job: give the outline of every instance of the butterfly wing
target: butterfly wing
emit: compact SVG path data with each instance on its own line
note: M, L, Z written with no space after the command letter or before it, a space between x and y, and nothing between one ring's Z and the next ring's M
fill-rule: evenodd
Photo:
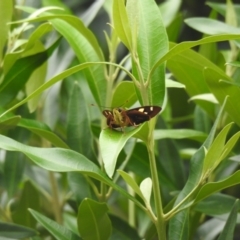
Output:
M130 122L127 126L138 125L144 122L148 121L155 116L161 111L161 107L157 106L145 106L141 107L132 109L126 111L126 114L130 120Z

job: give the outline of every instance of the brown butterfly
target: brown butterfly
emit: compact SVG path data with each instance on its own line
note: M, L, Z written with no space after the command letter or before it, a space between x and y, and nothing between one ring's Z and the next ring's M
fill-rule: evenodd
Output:
M111 128L122 128L132 126L136 126L150 120L150 119L154 117L160 112L162 108L158 106L143 106L141 107L140 107L128 110L125 110L121 108L115 108L111 111L109 110L105 110L101 113L107 118L107 125Z

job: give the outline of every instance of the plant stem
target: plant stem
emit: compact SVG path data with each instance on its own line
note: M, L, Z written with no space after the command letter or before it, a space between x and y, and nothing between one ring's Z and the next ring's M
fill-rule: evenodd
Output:
M155 224L158 234L158 239L161 240L166 240L166 224L164 218L163 210L162 205L160 190L160 186L158 176L156 163L155 159L154 148L154 144L153 131L150 130L148 144L147 142L147 147L149 156L150 168L152 178L153 188L153 192L155 205L156 211L157 221L156 219Z
M56 221L60 224L62 224L62 217L60 204L59 199L58 188L57 184L56 179L53 172L49 172L50 181L52 192L52 203L54 214Z

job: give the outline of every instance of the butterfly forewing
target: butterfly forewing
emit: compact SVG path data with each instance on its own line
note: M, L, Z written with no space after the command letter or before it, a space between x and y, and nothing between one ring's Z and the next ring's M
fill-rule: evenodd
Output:
M132 109L126 111L127 116L131 119L132 124L130 125L138 125L144 122L148 121L155 116L161 111L161 107L157 106L145 106L141 107Z
M104 109L103 114L107 119L107 125L111 128L117 128L121 127L122 128L128 126L135 126L147 121L148 121L155 116L161 111L161 107L157 106L142 106L144 107L140 107L128 110L120 109L114 109L114 111L117 111L117 115L121 114L120 115L121 122L119 122L119 119L114 116L113 111L105 110Z

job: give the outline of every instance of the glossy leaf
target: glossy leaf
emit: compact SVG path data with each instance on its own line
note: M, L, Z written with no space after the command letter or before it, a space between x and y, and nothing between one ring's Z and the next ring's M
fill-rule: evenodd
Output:
M118 191L120 191L124 195L133 201L140 207L143 207L139 202L120 187L112 182L97 166L82 155L74 151L66 149L54 148L38 148L25 145L7 137L0 135L0 148L10 151L18 151L23 153L27 156L34 162L41 167L49 171L64 172L78 171L82 173L104 182Z
M238 113L240 110L240 101L236 100L238 99L240 95L240 88L233 85L228 84L222 81L220 81L221 79L229 81L231 81L231 79L221 72L217 72L215 71L211 68L207 68L204 72L205 78L208 85L212 92L215 96L221 105L222 104L226 96L229 96L225 109L228 114L229 114L233 121L239 125L240 125L240 117Z
M230 212L234 203L236 200L236 198L226 194L220 193L214 193L199 202L194 206L194 210L205 214L209 216L214 216L219 217L223 219L225 218L226 214Z
M137 184L136 182L131 175L123 171L119 170L118 171L118 172L124 180L134 191L135 192L144 200L145 198L140 188Z
M174 81L170 79L166 79L166 87L169 88L185 88L185 85L178 82Z
M224 34L240 34L240 32L239 28L235 27L225 23L215 20L206 18L202 18L198 17L199 18L190 18L185 20L185 23L189 26L196 30L209 35Z
M177 54L178 55L181 54L181 57L184 57L184 53L183 55L182 52L199 45L208 43L225 41L228 40L240 39L240 34L220 34L222 35L209 36L196 41L192 41L184 42L177 44L170 43L170 50L160 59L157 62L152 69L149 75L149 77L151 77L153 70L154 72L156 68L167 60L175 58ZM209 60L208 64L205 64L205 66L208 66L209 64L213 65L212 64ZM200 64L198 60L197 59L195 64ZM193 58L190 55L189 59Z
M124 133L119 131L110 129L106 129L101 132L99 142L105 170L109 177L112 177L114 173L117 159L120 152L124 146L128 139L138 132L142 127L144 125L140 126L135 129L128 132L124 132Z
M217 127L220 121L221 117L223 113L223 110L226 104L226 98L224 102L224 103L218 114L218 115L210 132L207 138L203 144L192 157L191 160L190 171L189 176L187 182L182 190L179 194L174 205L175 205L180 202L198 185L201 178L205 155L205 151L204 148L208 148L210 147L212 143L217 130ZM168 233L169 239L182 239L179 237L183 236L186 237L186 232L188 229L188 225L189 223L185 220L188 220L188 209L179 213L170 220ZM190 199L187 199L189 200L185 202L185 204L189 204Z
M130 240L135 239L133 240L138 240L142 239L137 232L135 228L131 227L128 223L123 220L123 219L113 215L108 216L110 217L112 224L113 229L112 234L110 238L110 240L114 240L118 239L125 240Z
M224 128L218 135L209 149L204 160L203 171L204 174L214 167L215 166L220 162L220 159L219 159L222 153L225 143L227 135L232 125L233 124L228 124L228 125L224 127Z
M27 22L36 22L46 20L50 21L55 29L65 38L73 49L80 62L99 62L104 60L103 55L96 38L88 28L86 28L82 21L78 18L74 16L66 15L52 15L44 13L42 17L32 18L20 21L14 23ZM104 70L103 66L97 65L97 66L84 70L84 73L88 82L90 88L96 101L99 105L103 105L105 103L106 87L106 82L104 74Z
M201 236L202 236L202 238L207 240L214 239L219 235L222 230L224 226L224 222L222 220L214 218L211 219L203 223L198 229L197 234Z
M106 203L99 203L90 199L84 199L78 209L78 228L81 235L83 239L88 240L93 240L91 239L100 240L104 240L109 239L112 229L111 222L107 214L108 210Z
M51 130L48 126L44 124L44 123L29 119L21 119L18 124L19 127L25 128L43 138L47 140L54 145L58 147L65 148L69 148L67 144L59 137L54 133Z
M66 70L57 75L46 82L37 89L32 93L24 99L12 107L10 108L2 114L0 116L1 117L7 113L20 106L25 103L29 100L35 97L50 87L57 82L81 70L91 66L94 65L98 64L96 63L84 63L82 64L81 64Z
M28 208L33 208L37 210L41 209L40 208L40 197L38 192L31 182L30 181L26 181L28 182L25 182L23 191L17 206L14 213L12 217L14 222L22 225L34 228L36 223L36 222L32 216L28 211ZM28 197L31 196L31 198Z
M133 105L137 100L137 98L133 82L128 81L124 81L122 82L121 82L117 85L115 90L113 94L113 97L111 107L120 107L124 106L129 107Z
M196 203L209 196L214 193L221 191L221 190L235 185L240 183L240 171L236 171L235 173L221 181L217 182L210 182L203 186L196 197L194 202Z
M73 49L80 62L93 62L102 61L103 57L97 41L92 33L84 25L78 18L68 18L67 22L61 19L56 19L50 20L56 30L61 33L69 43ZM85 69L84 73L88 82L89 86L96 101L99 105L103 105L105 103L106 93L106 80L104 74L104 69L103 65L97 65L93 67Z
M171 1L164 2L158 7L160 8L163 20L165 26L169 26L169 24L173 22L175 17L179 10L181 5L181 1L179 0L169 0Z
M152 191L152 182L151 178L147 178L143 180L140 185L140 189L145 200L148 204L150 206L151 195Z
M33 210L34 209L29 209L30 212L37 221L42 225L58 240L79 240L83 239L81 238L74 233L64 227L65 226L60 225L56 222L44 216L38 212Z
M155 105L162 106L165 95L165 65L163 64L157 66L149 77L149 73L160 58L167 52L168 48L168 42L166 30L164 27L159 9L154 0L144 0L139 2L139 33L137 43L137 50L139 58L141 68L143 72L143 77L145 81L149 81L148 88L147 87L148 95L148 100L150 105ZM133 65L134 74L139 78L135 69L137 67ZM139 97L141 104L143 104L142 99ZM138 91L138 97L140 94ZM161 41L158 40L161 39Z
M0 30L1 34L0 45L0 62L2 62L2 56L4 47L8 38L9 31L10 27L7 23L11 21L12 17L13 9L13 2L11 1L1 1L0 4Z
M49 23L44 23L46 24L42 24L29 36L28 40L21 50L13 52L7 53L5 56L3 70L5 74L10 70L13 65L18 59L44 51L44 48L43 44L40 43L39 39L54 29L52 27Z
M59 40L57 40L54 44L45 51L42 52L35 55L22 58L17 60L7 74L4 79L0 87L0 98L1 106L3 106L11 101L22 88L27 81L34 70L45 62L51 55L58 45L59 44Z
M0 222L0 237L4 238L5 239L22 239L32 237L37 235L39 233L33 229L25 227L24 226L10 223L6 223Z
M113 2L113 16L114 28L118 36L127 48L131 51L132 45L132 38L131 34L130 27L127 14L126 9L124 5L124 1L122 0L117 0Z
M186 182L186 174L184 168L183 162L178 149L178 141L173 140L171 139L180 135L181 139L181 131L179 135L177 130L177 128L175 133L170 131L175 131L170 129L166 129L166 125L162 119L159 118L156 126L158 129L153 132L155 137L155 131L163 131L163 136L168 137L161 139L162 135L159 135L160 139L157 140L156 145L158 152L162 154L157 154L157 162L159 162L159 166L157 167L159 176L162 184L172 191L181 190ZM164 195L163 193L163 199L168 199L172 198L169 193L167 189ZM167 178L167 183L166 181Z
M236 223L238 212L239 204L239 200L236 200L236 201L233 206L226 223L224 227L223 231L218 238L218 240L233 239L234 237L234 230Z
M156 129L158 130L154 130L154 138L155 140L168 138L173 139L183 139L187 138L202 142L206 139L207 135L204 133L199 131L188 129L175 129L177 130L169 129L160 129L162 130Z
M5 118L3 121L3 118L1 119L0 124L0 130L7 130L16 126L20 120L22 118L19 116L12 116L14 117Z
M213 94L209 93L205 94L202 94L194 96L189 99L189 101L198 100L202 100L210 102L216 104L218 104L218 102Z
M67 119L67 140L70 147L74 150L82 154L88 158L92 160L94 156L93 147L93 138L90 125L90 120L89 113L87 108L87 104L83 96L83 94L78 84L75 83L72 90L69 101Z
M5 161L3 167L4 187L5 187L7 191L8 199L12 199L17 193L19 189L19 181L20 183L23 177L25 162L23 156L24 155L19 155L18 153L14 152L7 152L6 155ZM14 133L20 133L18 132L20 131L16 132Z
M95 195L93 193L91 186L89 185L88 178L82 174L78 172L68 172L67 177L68 175L68 182L72 192L73 192L74 196L78 205L79 204L86 198L90 198L93 199Z

